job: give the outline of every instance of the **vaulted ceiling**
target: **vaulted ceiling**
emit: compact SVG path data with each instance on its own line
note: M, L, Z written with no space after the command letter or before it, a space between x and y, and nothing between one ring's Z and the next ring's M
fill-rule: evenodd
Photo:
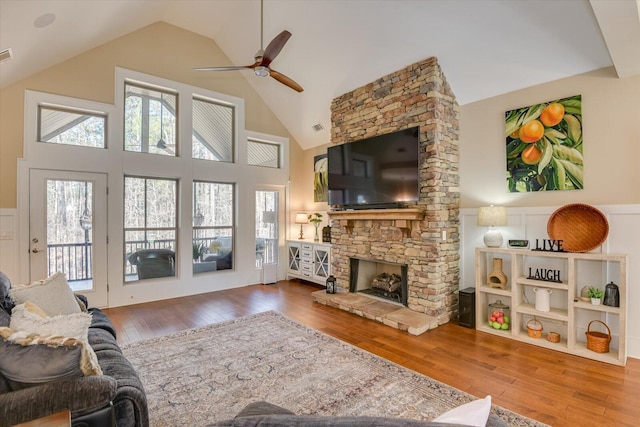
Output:
M613 65L620 79L640 74L640 0L276 0L264 0L264 45L284 29L294 34L271 66L300 83L305 90L300 94L269 78L258 78L250 71L231 71L242 73L304 149L330 142L330 105L333 98L427 57L436 56L461 106L515 90ZM0 50L12 48L14 58L0 64L0 87L6 86L108 41L158 21L164 21L213 39L231 61L227 64L209 64L204 57L202 66L250 64L260 45L260 1L253 0L0 0ZM316 132L312 127L319 123L326 129Z

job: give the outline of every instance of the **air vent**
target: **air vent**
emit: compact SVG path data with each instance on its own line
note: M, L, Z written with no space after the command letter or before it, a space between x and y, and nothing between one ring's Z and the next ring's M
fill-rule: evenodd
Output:
M10 48L0 51L0 63L7 61L13 57L11 48Z
M323 125L320 123L318 123L312 126L312 127L315 132L318 132L324 129Z

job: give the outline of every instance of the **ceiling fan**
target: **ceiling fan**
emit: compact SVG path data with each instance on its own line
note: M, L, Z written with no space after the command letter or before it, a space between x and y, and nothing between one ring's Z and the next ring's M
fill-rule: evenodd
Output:
M285 85L298 92L302 92L303 88L292 79L277 71L271 68L270 65L275 58L280 52L288 40L291 36L290 32L285 30L276 36L263 51L263 0L261 0L261 48L256 52L253 64L244 66L203 67L193 69L197 71L226 71L248 69L253 69L256 76L263 77L271 76L276 80Z

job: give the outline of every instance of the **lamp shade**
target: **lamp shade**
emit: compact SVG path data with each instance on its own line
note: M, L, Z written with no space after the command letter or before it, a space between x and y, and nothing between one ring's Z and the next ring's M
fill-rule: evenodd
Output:
M307 214L303 213L298 213L297 215L296 213L295 222L297 224L307 224L309 223L308 219Z
M477 224L481 226L503 226L507 225L507 221L506 208L497 206L489 206L487 207L480 207L478 210L478 220Z

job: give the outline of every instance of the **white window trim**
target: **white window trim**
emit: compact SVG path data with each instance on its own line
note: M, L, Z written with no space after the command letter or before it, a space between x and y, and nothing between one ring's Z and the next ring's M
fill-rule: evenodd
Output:
M31 91L25 92L24 157L18 163L18 217L27 219L29 215L29 169L34 168L99 172L108 173L108 224L109 246L108 250L109 306L111 307L232 288L258 283L260 271L255 269L255 228L253 219L254 189L268 185L280 186L288 191L289 167L289 142L286 138L245 130L245 108L243 99L117 67L115 71L114 105ZM173 278L124 283L122 276L124 249L124 234L122 217L124 209L123 196L125 175L179 179L179 217L177 275ZM192 229L191 225L192 185L194 180L235 183L235 241L234 270L193 276L191 267L192 259L191 252ZM180 157L160 156L124 151L123 136L124 81L172 89L178 93L178 140ZM37 105L44 104L96 112L107 116L107 140L105 149L37 143ZM191 128L192 114L191 101L194 97L209 99L233 105L235 113L234 124L234 163L216 162L191 158ZM248 137L281 144L282 168L260 168L246 164L246 141ZM20 237L20 275L23 282L29 280L29 220L23 220L19 222ZM285 260L284 254L280 254L280 259ZM281 229L287 228L283 222Z

